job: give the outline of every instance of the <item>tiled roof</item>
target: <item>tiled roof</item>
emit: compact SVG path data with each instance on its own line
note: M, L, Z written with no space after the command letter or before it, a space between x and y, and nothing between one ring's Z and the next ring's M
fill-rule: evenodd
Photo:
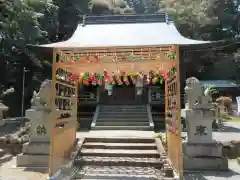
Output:
M238 85L233 82L229 80L202 80L204 81L199 81L204 85L212 85L216 87L217 88L227 88L238 87Z
M95 16L83 16L84 22L86 24L110 24L135 23L142 23L146 22L147 23L162 22L167 23L172 21L172 19L165 13L160 13L156 14L147 14L129 15L113 15Z

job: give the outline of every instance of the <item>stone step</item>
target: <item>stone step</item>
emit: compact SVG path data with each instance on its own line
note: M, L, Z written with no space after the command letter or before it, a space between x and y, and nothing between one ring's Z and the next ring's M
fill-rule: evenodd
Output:
M127 137L128 138L120 137L111 137L107 138L103 137L86 137L85 141L83 142L87 143L89 142L106 143L155 143L155 139L153 138L149 138Z
M137 166L144 167L151 166L156 167L160 169L163 167L164 161L159 158L145 158L127 157L108 157L88 156L84 156L80 157L80 155L74 162L74 163L76 166L89 165L108 166Z
M98 119L96 122L96 126L149 126L149 122L128 122L126 119L124 122L114 121L114 120L110 122L98 122Z
M92 148L103 149L133 149L144 150L148 150L157 149L157 147L155 143L111 143L95 142L88 142L83 144L83 148L90 148L94 149Z
M122 108L135 109L140 108L138 109L143 108L147 108L147 106L145 105L126 105L128 106L124 105L101 105L100 108Z
M132 115L140 113L141 114L147 113L147 109L99 109L99 112L107 114L123 114L121 113L128 114L134 114Z
M147 109L146 108L136 109L131 109L117 108L100 108L99 110L100 112L105 111L103 112L107 111L111 112L109 111L114 112L141 112L141 111L143 112L147 112Z
M6 154L1 157L0 158L0 166L4 163L8 162L9 161L13 158L13 155L9 154Z
M147 118L142 117L138 118L135 117L129 118L113 117L112 118L110 117L105 118L107 117L98 117L97 120L97 122L120 122L118 121L123 122L149 122L149 119Z
M104 117L108 118L109 116L109 118L116 117L116 118L118 117L129 118L134 117L132 118L137 117L143 117L148 118L148 114L146 112L142 113L135 113L137 114L129 113L116 113L110 112L112 113L99 113L98 117Z
M102 108L129 108L127 109L134 108L146 108L146 105L103 105L99 107Z
M155 158L159 158L160 156L158 151L156 150L132 150L114 149L87 149L83 148L82 150L81 148L80 154L83 156L97 156L118 157L144 157Z
M95 126L90 129L95 130L139 130L146 131L151 130L149 126Z
M75 175L75 179L78 180L82 179L83 180L95 179L102 180L100 179L111 180L151 180L149 179L154 180L163 179L164 175L162 171L158 169L151 167L143 167L119 166L83 166L79 172Z

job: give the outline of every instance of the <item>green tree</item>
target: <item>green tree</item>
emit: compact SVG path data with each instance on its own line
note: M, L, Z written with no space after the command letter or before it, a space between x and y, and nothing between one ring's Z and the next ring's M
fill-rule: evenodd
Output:
M47 21L41 21L43 18L48 19L49 18L54 19L54 15L53 11L56 11L56 8L49 8L54 6L47 1L43 1L23 0L24 1L17 0L13 1L9 0L1 0L0 3L1 12L0 17L0 31L1 39L0 56L3 57L1 76L8 78L0 82L6 89L12 86L15 90L11 95L11 97L6 97L4 98L10 100L6 103L10 106L10 112L14 115L19 115L19 111L21 106L23 73L23 68L24 66L29 70L26 75L25 87L26 101L31 97L33 86L33 81L34 72L39 69L43 68L41 59L39 59L30 51L26 47L27 44L33 44L46 43L52 41L49 36L48 29L52 37L54 37L53 27L45 25Z

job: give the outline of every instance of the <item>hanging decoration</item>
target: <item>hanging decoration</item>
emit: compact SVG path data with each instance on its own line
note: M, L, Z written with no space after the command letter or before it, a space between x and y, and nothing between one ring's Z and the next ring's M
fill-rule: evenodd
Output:
M169 82L174 81L172 80L176 79L176 70L177 70L175 66L171 68L170 68L168 72L164 74L165 81L166 80Z
M94 51L90 52L73 53L73 56L70 60L66 55L65 57L63 53L59 54L58 62L62 62L66 61L74 63L85 62L89 62L96 63L100 61L104 61L105 57L111 61L113 62L118 61L137 61L148 60L152 60L156 59L157 60L161 60L161 57L165 56L165 58L171 60L175 60L177 55L177 51L175 45L171 45L173 46L158 49L154 48L147 48L149 49L143 48L138 49L134 48L125 50L127 51L120 52L112 49L104 52L103 51L93 52Z
M143 77L140 73L137 77L136 82L136 93L137 95L141 95L143 90Z
M176 53L174 52L169 52L167 55L168 59L171 60L175 60L176 56Z
M139 75L141 78L141 83L147 85L147 84L156 85L163 85L165 80L169 81L173 81L176 77L176 68L177 67L173 66L166 72L165 73L156 71L150 71L148 75L141 73L137 72L133 72L126 74L126 72L120 71L113 72L110 74L105 70L101 73L91 73L87 72L83 73L80 73L80 75L78 78L80 82L84 85L88 86L90 85L95 86L99 86L103 84L105 85L105 89L107 90L107 88L108 84L115 85L122 85L123 83L128 86L132 84L137 84L137 82L139 86ZM76 78L71 75L67 75L68 79L71 80L76 80Z
M167 55L168 59L171 60L175 60L176 58L176 50L175 46L171 46L171 47Z
M100 61L99 55L95 54L97 55L91 55L91 57L89 56L80 57L76 57L70 61L72 61L72 63L83 62L96 62L96 63Z
M127 76L125 76L124 75L123 80L126 86L127 85L128 86L130 84Z
M133 54L130 56L130 60L134 60L135 58Z
M115 81L117 85L122 85L123 84L121 80L121 71L120 73L119 69L115 75L114 80Z
M83 85L90 86L88 85L98 86L102 85L102 80L103 76L98 73L91 73L91 74L88 72L84 73L86 74L82 73L81 73L79 78L80 82L82 82Z
M106 89L108 93L108 96L111 96L113 92L113 87L112 83L108 83L110 84L107 84Z

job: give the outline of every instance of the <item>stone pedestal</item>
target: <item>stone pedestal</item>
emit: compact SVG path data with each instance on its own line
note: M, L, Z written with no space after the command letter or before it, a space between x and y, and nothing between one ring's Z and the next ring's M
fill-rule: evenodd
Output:
M215 142L209 143L192 143L184 142L183 145L183 152L184 156L183 157L184 165L184 169L189 170L227 170L228 168L228 162L226 158L222 156L222 145Z
M214 112L213 110L203 109L183 109L188 126L187 129L188 140L188 143L211 143L213 142L212 133L212 123L214 119Z
M228 162L226 158L222 156L222 145L213 140L212 133L212 124L215 117L215 111L211 102L211 98L204 94L203 91L196 80L192 84L186 83L188 87L184 89L187 89L186 94L188 99L184 109L182 110L184 115L187 122L187 133L188 137L187 142L183 142L183 151L184 169L189 170L224 170L228 169ZM195 96L194 93L198 93ZM202 91L202 94L199 93Z
M31 137L29 142L23 145L22 154L18 155L17 158L17 166L28 167L48 167L49 160L50 144L50 138L49 140L50 135L51 125L50 126L51 118L51 113L48 111L44 109L37 110L33 108L26 111L26 119L30 119L31 125Z
M2 103L1 102L0 100L0 127L4 125L5 125L5 121L3 119L3 112L8 110L8 107L6 106Z

